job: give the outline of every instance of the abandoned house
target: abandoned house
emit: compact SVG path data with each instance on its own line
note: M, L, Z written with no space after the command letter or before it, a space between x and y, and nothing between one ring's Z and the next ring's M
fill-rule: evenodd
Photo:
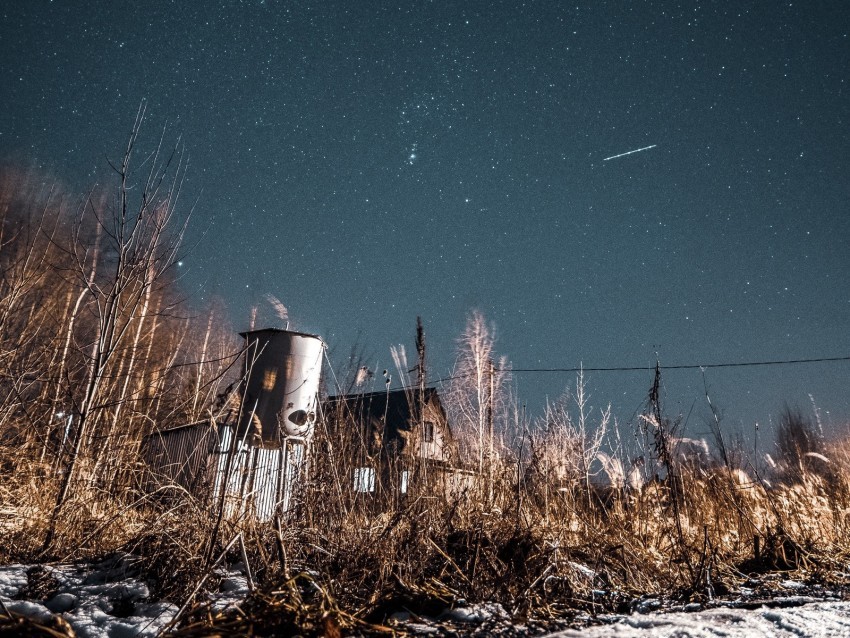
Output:
M208 504L220 508L228 518L249 516L265 522L289 510L299 497L298 486L309 468L329 464L344 472L354 498L371 495L377 504L389 496L404 497L411 491L462 490L471 486L472 472L460 468L457 447L436 388L398 390L331 397L320 403L319 392L325 345L318 336L286 330L265 329L241 333L245 340L244 361L237 408L218 417L220 422L206 421L158 431L145 438L142 450L148 466L148 489L166 493L175 486L186 489ZM317 426L326 438L318 445L313 441Z
M460 469L457 447L439 395L435 388L393 390L330 397L324 402L323 411L329 435L347 445L345 460L353 491L366 494L407 494L413 486L430 487L440 481L455 489L468 480L470 473Z

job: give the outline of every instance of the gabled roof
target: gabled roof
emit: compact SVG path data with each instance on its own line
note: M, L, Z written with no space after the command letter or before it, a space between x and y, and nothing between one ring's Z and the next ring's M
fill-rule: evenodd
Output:
M425 388L424 395L425 422L433 423L433 429L421 429L418 411L419 391L415 388L336 396L327 398L323 405L325 418L331 429L357 436L369 456L380 453L390 455L399 454L403 457L414 457L426 462L450 466L458 465L457 448L446 413L436 388Z
M339 413L343 406L354 419L360 422L384 423L389 436L401 429L410 430L416 419L415 406L419 398L419 391L414 388L405 390L402 389L378 392L333 396L326 400L325 408L327 412ZM445 422L445 413L436 388L425 388L424 405L436 407Z

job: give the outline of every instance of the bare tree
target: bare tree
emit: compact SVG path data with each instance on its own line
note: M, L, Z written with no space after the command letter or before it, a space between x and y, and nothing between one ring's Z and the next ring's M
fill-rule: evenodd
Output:
M185 168L181 152L176 148L163 160L161 139L156 150L143 161L149 165L146 178L139 187L131 182L134 157L144 114L144 104L139 110L123 156L119 164L113 167L118 179L117 200L110 214L105 216L89 199L82 213L92 215L103 231L105 246L111 260L110 271L102 278L92 276L84 243L75 240L67 249L73 257L94 317L94 334L88 357L86 380L82 394L74 407L74 424L70 448L44 544L46 550L53 540L57 520L69 495L83 447L95 440L92 435L99 414L111 404L101 401L104 388L110 378L110 366L126 346L130 353L124 372L134 366L143 324L148 315L151 290L173 264L185 229L185 223L173 231L175 210ZM125 394L119 400L119 404L127 398ZM132 195L138 187L138 196Z
M540 475L545 491L552 485L562 494L584 493L587 498L587 504L591 505L593 470L594 461L599 460L603 468L616 483L615 475L622 475L622 469L618 470L614 459L600 451L608 433L611 417L611 405L600 411L598 421L593 422L583 371L578 372L574 392L566 391L563 396L553 403L547 403L543 416L537 420L535 429L530 439L533 452L533 465ZM544 496L548 509L548 491Z
M460 447L468 457L477 458L478 477L483 477L486 469L488 477L488 493L492 495L494 467L501 444L500 436L507 430L509 415L509 401L510 367L506 358L502 357L496 362L494 352L495 330L480 311L474 310L468 318L465 329L457 343L457 357L447 395L447 411L454 426Z
M53 412L45 398L51 396L56 380L50 373L56 361L57 353L53 345L67 316L70 294L62 295L62 280L55 267L63 258L52 242L53 237L62 234L65 202L55 184L45 184L31 174L24 174L4 167L0 183L0 422L6 426L3 433L7 439L13 436L21 449L29 448L36 440L43 448L50 436Z

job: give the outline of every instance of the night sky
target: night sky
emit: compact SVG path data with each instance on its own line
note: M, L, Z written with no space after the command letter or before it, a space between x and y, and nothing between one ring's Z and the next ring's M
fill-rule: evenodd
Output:
M237 330L246 328L254 304L263 323L274 322L266 294L276 295L288 307L294 328L323 335L339 360L358 342L378 370L390 366L389 345L413 342L417 314L424 318L434 378L449 374L456 340L471 309L478 308L497 326L497 349L518 368L620 367L703 364L850 356L850 5L843 2L420 2L86 2L4 1L0 37L0 159L34 167L79 193L110 178L106 159L119 157L141 100L147 101L146 142L153 145L167 124L166 140L181 138L191 159L182 212L196 200L182 269L185 291L197 307L222 298ZM755 368L711 368L705 373L711 395L730 428L770 427L786 402L812 414L811 394L826 424L837 429L850 420L850 361ZM645 399L653 374L643 371L587 373L593 406L613 402L617 419L626 424ZM709 415L699 370L664 372L666 408L689 416L687 434L703 435ZM516 373L515 383L531 414L575 381L572 373Z

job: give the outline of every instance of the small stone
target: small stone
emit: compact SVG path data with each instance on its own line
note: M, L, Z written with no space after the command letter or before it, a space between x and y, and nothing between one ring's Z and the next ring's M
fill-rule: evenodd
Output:
M54 596L44 603L45 607L55 614L65 613L74 609L77 605L78 601L77 597L70 593L59 593Z
M650 598L649 599L638 601L636 605L636 611L641 614L647 614L656 611L661 608L661 603L658 599Z

